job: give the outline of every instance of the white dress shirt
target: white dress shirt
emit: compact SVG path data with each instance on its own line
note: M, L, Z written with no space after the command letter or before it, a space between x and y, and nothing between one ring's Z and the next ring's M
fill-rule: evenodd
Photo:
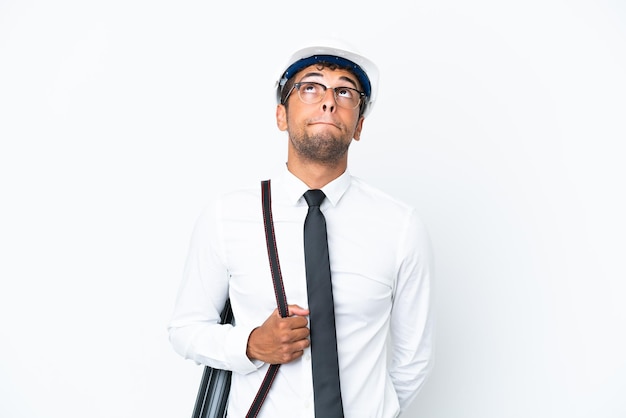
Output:
M327 196L321 207L327 223L332 283L335 307L342 398L346 418L396 418L415 397L432 367L433 355L433 321L430 305L431 280L433 266L430 242L426 231L414 209L355 178L347 172L321 189ZM252 330L262 324L276 307L276 302L265 240L259 182L254 187L222 195L209 205L200 216L194 230L182 281L169 327L170 340L177 353L198 363L233 371L228 416L234 418L245 417L269 365L246 357L247 340ZM286 170L271 181L272 211L280 266L288 303L308 308L303 243L303 225L308 207L302 195L309 187ZM281 365L258 418L274 418L282 416L314 418L310 349L306 349L301 359ZM234 325L219 325L220 312L229 296L236 321Z

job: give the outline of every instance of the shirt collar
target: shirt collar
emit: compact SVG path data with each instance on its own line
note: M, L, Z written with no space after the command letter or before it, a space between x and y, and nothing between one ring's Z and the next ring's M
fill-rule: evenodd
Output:
M285 194L287 201L294 205L301 205L306 204L303 195L309 188L304 182L290 172L286 167L276 180L279 182L279 186ZM333 206L337 205L341 198L347 190L351 181L351 175L347 169L343 174L323 187L322 190L326 196L326 200Z

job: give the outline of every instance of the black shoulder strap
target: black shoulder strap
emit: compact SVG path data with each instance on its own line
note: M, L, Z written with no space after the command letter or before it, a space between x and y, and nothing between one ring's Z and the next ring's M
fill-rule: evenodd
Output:
M288 316L288 311L286 297L284 290L277 249L275 238L273 220L271 206L271 195L270 180L264 180L262 183L262 195L263 215L266 239L268 255L278 309L280 314L283 318Z
M286 297L283 284L275 238L271 206L271 195L270 180L265 180L261 182L262 194L262 207L268 255L273 281L276 299L279 312L282 318L289 316ZM265 377L245 418L253 418L257 416L280 366L279 364L272 364L268 369Z

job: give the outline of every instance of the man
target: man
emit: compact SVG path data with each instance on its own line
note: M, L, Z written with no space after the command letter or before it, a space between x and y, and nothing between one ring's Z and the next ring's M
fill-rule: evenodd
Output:
M353 177L347 169L348 149L353 140L359 141L365 117L371 109L377 90L377 67L370 61L346 48L315 46L295 52L277 83L276 126L288 135L287 165L271 183L273 221L289 316L282 319L278 313L267 252L261 208L260 182L247 189L224 194L211 203L197 221L169 332L174 349L182 356L202 364L233 371L228 417L245 417L270 364L281 364L258 417L305 417L330 418L315 410L321 403L313 383L317 360L311 357L318 333L308 297L303 225L309 209L304 194L309 190L321 190L324 195L320 208L327 224L333 302L324 306L334 312L341 398L338 416L387 418L400 416L416 395L433 365L433 321L430 306L432 263L428 236L414 209ZM219 325L219 315L228 297L232 304L236 325Z

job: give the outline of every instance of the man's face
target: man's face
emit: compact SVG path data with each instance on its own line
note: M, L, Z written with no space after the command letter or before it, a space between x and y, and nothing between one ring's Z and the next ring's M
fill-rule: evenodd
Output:
M363 122L363 118L359 116L359 105L353 109L339 106L332 87L348 87L353 89L360 90L360 86L355 76L350 71L339 69L332 70L325 67L321 69L315 64L302 70L294 76L297 83L314 82L329 87L320 101L312 104L303 102L300 98L298 90L294 88L288 99L288 109L280 104L277 109L277 122L279 129L288 131L290 141L289 145L296 154L305 160L325 164L334 164L346 158L348 149L352 139L359 140Z

